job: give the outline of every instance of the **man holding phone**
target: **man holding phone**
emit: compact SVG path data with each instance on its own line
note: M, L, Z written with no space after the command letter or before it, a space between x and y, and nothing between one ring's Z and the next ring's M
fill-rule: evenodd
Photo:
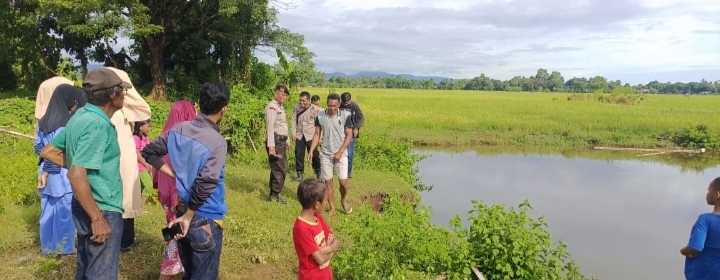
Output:
M176 184L178 195L177 218L168 224L169 230L163 230L164 234L173 235L178 241L180 256L185 272L184 279L217 279L222 245L223 219L227 209L224 184L225 160L227 152L227 141L220 135L218 123L225 117L231 92L222 83L209 82L202 85L199 96L200 112L193 121L178 123L166 134L160 136L142 150L142 157L156 169L176 178ZM169 154L172 171L162 157Z

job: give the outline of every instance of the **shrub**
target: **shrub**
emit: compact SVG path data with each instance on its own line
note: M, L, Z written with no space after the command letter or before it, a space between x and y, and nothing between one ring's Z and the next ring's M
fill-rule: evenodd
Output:
M412 279L435 279L439 276L449 279L468 279L471 275L471 268L476 267L489 279L586 279L570 257L563 242L553 243L544 218L532 219L527 211L531 208L527 200L514 209L499 204L489 205L473 200L474 207L468 216L469 227L463 227L461 219L457 216L450 223L451 230L435 227L430 220L431 210L421 207L416 211L400 198L400 194L394 193L387 197L382 215L362 208L353 218L345 218L335 231L343 243L342 248L332 260L336 278L344 279L377 279L402 278L412 275Z
M487 205L481 202L472 200L474 207L468 214L469 229L462 228L460 218L456 217L451 223L455 233L460 237L465 238L470 245L470 259L477 263L478 268L489 279L585 279L579 270L578 266L572 261L564 243L560 241L553 245L552 236L547 228L547 223L543 216L535 220L529 215L528 210L532 209L527 199L516 208L509 208L501 204Z
M460 269L456 260L457 252L465 250L468 246L461 240L455 239L446 229L434 227L430 221L430 210L422 208L416 213L410 204L402 203L398 194L391 194L385 201L383 214L378 214L365 208L350 218L345 218L335 231L343 244L341 249L333 259L333 266L335 277L339 279L403 279L412 275L412 279L431 279L436 276Z
M358 138L355 145L355 158L354 165L361 169L365 169L383 171L390 171L400 176L413 185L417 190L430 190L431 186L424 185L420 182L418 165L416 164L428 156L419 154L413 151L413 142L407 139L394 140L390 140L388 134L383 132L377 133L363 133L360 139Z
M673 133L671 136L672 142L681 147L688 148L697 148L716 149L720 148L720 133L716 131L712 131L705 125L698 125Z

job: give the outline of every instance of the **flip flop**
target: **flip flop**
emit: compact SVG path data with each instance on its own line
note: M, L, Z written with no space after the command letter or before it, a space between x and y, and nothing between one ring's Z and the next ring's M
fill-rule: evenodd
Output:
M353 209L350 205L349 210L347 209L349 208L343 207L343 208L346 214L349 214L353 212Z

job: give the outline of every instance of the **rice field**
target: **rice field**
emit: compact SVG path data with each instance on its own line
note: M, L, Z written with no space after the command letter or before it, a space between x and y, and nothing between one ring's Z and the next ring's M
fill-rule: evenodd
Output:
M710 130L720 130L720 123L714 120L720 115L720 96L647 95L642 105L626 105L603 103L595 101L568 101L568 93L495 92L427 90L379 89L335 89L337 93L351 92L355 101L360 105L366 117L365 130L387 131L394 137L410 138L420 145L509 145L532 146L569 146L608 145L630 147L655 147L672 145L667 141L658 139L678 130L702 124L707 125ZM305 88L312 94L320 94L322 106L329 89Z

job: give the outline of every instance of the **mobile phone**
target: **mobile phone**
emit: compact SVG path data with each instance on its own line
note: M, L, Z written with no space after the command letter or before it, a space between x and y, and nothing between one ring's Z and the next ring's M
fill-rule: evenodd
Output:
M171 228L165 227L162 229L162 233L165 241L169 241L173 239L174 239L175 235L178 234L182 234L182 229L179 223L175 223Z

